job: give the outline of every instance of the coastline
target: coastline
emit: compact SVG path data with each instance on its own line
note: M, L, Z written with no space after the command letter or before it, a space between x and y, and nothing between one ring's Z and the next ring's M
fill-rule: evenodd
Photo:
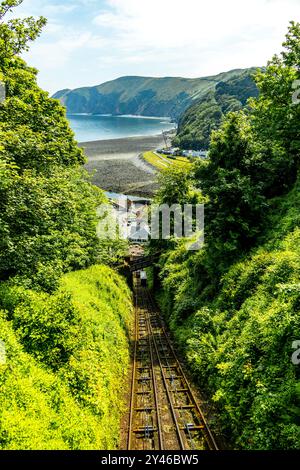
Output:
M131 137L85 142L78 143L79 147L83 149L88 159L88 162L85 167L92 175L93 183L106 191L127 194L152 197L158 188L156 180L156 170L150 165L145 162L141 157L144 152L155 149L164 145L163 137L160 133L159 135Z

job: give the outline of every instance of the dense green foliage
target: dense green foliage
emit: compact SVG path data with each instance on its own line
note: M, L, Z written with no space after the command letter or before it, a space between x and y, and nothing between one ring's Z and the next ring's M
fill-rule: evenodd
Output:
M0 31L0 62L19 54L28 49L28 43L35 40L39 35L43 26L46 24L46 19L42 17L37 19L30 17L23 19L12 19L4 23L3 20L6 14L10 12L14 8L20 5L24 0L6 0L1 2L0 7L0 20L1 24Z
M233 447L247 449L300 449L300 366L292 363L293 342L300 339L300 233L299 126L299 106L292 103L293 81L300 78L300 25L291 23L283 55L273 58L264 72L259 72L256 79L260 93L258 98L251 100L249 112L229 113L219 131L213 132L208 161L197 164L191 183L200 188L206 200L205 248L195 253L186 250L185 244L181 242L167 250L160 260L161 282L160 303L176 338L183 351L198 382L216 404L219 425ZM170 175L161 187L161 199L170 195ZM189 200L189 190L184 197Z
M221 281L217 294L212 295L215 286L208 284L200 291L198 279L201 275L201 255L191 255L180 246L161 261L161 276L163 288L161 303L175 336L185 353L190 367L198 382L216 403L220 425L227 438L236 447L247 449L275 449L300 448L300 369L291 362L293 341L300 338L299 302L300 298L300 240L299 228L291 229L299 224L300 218L299 184L291 194L280 201L282 213L289 207L282 224L275 225L269 233L270 241L254 251L252 255L241 261L233 264ZM274 248L274 241L285 225L289 229ZM293 219L297 203L297 220Z
M130 114L148 116L167 116L177 121L185 110L195 101L206 95L209 90L214 90L218 83L222 84L221 87L225 87L228 80L245 72L242 70L233 70L231 71L222 73L215 76L191 79L172 77L159 78L128 76L104 83L98 86L81 88L73 90L60 90L53 96L62 102L70 113L75 113L84 112L98 114L111 114L115 115L126 114ZM230 91L223 91L222 94L227 93Z
M33 18L3 22L3 15L22 0L6 0L0 4L0 74L6 88L6 100L0 104L0 392L0 449L115 449L118 444L121 413L123 409L123 394L129 359L128 333L132 312L131 295L124 280L108 267L91 264L113 262L123 245L118 241L100 240L97 235L98 218L97 208L105 199L103 192L91 184L87 175L81 168L86 158L78 147L67 121L64 108L38 87L36 81L37 71L29 67L16 55L26 49L28 43L39 35L46 20ZM2 359L5 346L6 362Z
M217 266L217 271L221 272L238 256L247 251L254 243L261 230L267 208L271 199L288 191L295 182L299 165L299 106L294 105L292 98L294 81L298 77L297 62L290 63L294 47L294 40L300 32L292 24L285 45L286 49L282 57L274 57L264 72L259 72L256 78L260 93L258 98L250 100L250 110L247 115L243 112L229 113L219 132L213 132L209 153L210 159L207 164L200 164L196 170L196 184L201 187L203 194L209 198L206 221L209 257L212 265Z
M105 199L102 191L91 185L87 174L80 167L86 161L82 151L78 147L65 115L65 111L58 101L49 98L48 94L38 87L36 81L37 71L27 66L25 62L11 53L10 49L17 41L24 50L27 40L36 38L44 20L18 20L19 27L15 31L15 23L0 23L0 55L7 51L6 57L0 60L0 69L6 89L6 99L0 106L0 253L0 279L7 279L13 276L20 278L28 287L35 285L47 290L55 288L61 273L71 270L84 268L107 257L96 235L98 220L96 209ZM115 243L110 252L111 257L118 248ZM4 2L2 8L6 5L17 4L21 2Z
M251 97L256 97L258 93L257 87L252 77L255 69L242 72L227 81L221 81L211 90L196 100L185 112L180 118L179 123L177 136L174 140L174 144L184 149L207 149L209 145L211 132L219 128L223 118L227 113L240 110L246 106L247 100Z
M0 316L1 340L5 342L6 352L6 364L0 364L0 449L112 449L117 447L121 414L123 410L123 389L127 376L127 369L129 361L128 332L131 322L131 295L124 281L108 267L95 266L86 270L68 274L62 277L58 290L54 294L39 293L6 284L2 285L0 292L0 303L2 310Z

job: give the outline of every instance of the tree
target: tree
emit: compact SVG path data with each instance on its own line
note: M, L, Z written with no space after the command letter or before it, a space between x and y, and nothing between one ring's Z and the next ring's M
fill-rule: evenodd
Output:
M2 155L6 154L10 160L15 162L21 171L31 168L41 172L48 172L56 165L70 166L83 164L85 160L82 150L77 146L65 115L65 110L57 100L49 99L48 93L40 89L36 83L37 71L29 66L21 59L17 57L4 62L2 69L6 86L6 100L0 106L0 145L2 149Z
M229 113L224 120L220 130L212 133L208 164L199 166L196 170L198 185L209 200L206 210L206 230L208 245L207 263L221 273L238 257L248 252L255 243L262 230L268 207L272 198L283 194L290 190L296 179L300 152L300 134L299 130L300 106L294 104L292 98L294 81L300 78L300 24L291 22L281 56L274 56L265 69L258 71L255 78L259 91L258 99L250 99L250 110L243 112Z
M279 165L281 174L285 174L280 188L287 191L296 178L297 168L299 164L300 146L300 133L299 129L300 111L300 106L295 104L292 97L295 92L295 82L300 79L300 23L291 22L286 36L286 40L283 44L284 50L279 56L274 56L264 71L259 72L256 76L256 80L260 93L259 98L255 100L250 100L252 111L252 119L253 127L258 137L265 147L281 149L281 161Z
M193 186L193 182L191 170L192 169L184 167L180 168L172 165L171 166L162 171L159 176L159 184L160 188L157 194L156 199L159 204L179 204L181 205L195 202L196 195Z

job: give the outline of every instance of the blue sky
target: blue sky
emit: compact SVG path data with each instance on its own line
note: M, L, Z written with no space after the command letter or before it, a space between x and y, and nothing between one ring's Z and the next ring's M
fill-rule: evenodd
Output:
M15 16L42 15L48 17L48 23L42 35L31 47L31 51L24 56L29 63L39 69L39 84L51 93L59 89L93 85L125 75L198 77L209 75L236 68L265 65L275 52L279 52L290 20L300 21L300 0L64 0L24 0L23 4L15 10Z

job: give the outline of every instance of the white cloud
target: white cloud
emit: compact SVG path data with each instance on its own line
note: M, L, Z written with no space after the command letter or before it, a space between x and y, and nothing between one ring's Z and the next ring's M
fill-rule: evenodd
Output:
M279 52L290 19L300 19L299 0L252 0L248 2L237 0L164 0L141 1L137 0L107 0L108 9L101 10L94 20L94 24L102 31L109 33L111 37L111 53L123 63L131 64L139 70L141 64L148 64L147 69L160 70L160 75L173 73L188 76L208 75L232 68L264 65L275 52ZM118 50L113 49L117 42Z
M79 34L73 33L66 36L56 41L57 42L36 43L32 45L29 55L32 62L39 63L40 68L45 71L45 70L58 69L66 65L72 53L77 51L85 46L89 46L89 42L92 34L88 33Z

